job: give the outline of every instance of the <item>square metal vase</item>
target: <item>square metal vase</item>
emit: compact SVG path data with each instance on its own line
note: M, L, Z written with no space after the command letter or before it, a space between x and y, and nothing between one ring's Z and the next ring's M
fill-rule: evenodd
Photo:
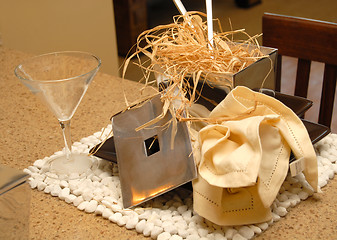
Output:
M229 74L225 77L222 77L224 79L230 80L233 84L233 87L240 86L245 86L251 89L258 89L262 87L269 89L275 89L275 85L276 69L278 50L274 48L260 46L260 50L263 54L267 56L258 60L247 67L238 72L233 74ZM155 65L155 77L157 81L158 85L162 82L167 82L168 77L162 74L164 70L159 67L160 66ZM249 45L247 49L252 50L257 47L254 45ZM221 78L221 74L215 74L217 79L221 80ZM221 84L213 86L221 89Z
M122 194L124 208L135 206L146 201L171 190L196 178L197 174L196 167L194 161L189 133L186 123L177 121L177 131L174 137L174 144L173 148L171 147L172 129L172 124L168 123L173 116L168 112L158 123L138 131L134 130L160 115L162 111L163 104L160 99L160 96L156 96L139 107L134 107L113 117L112 122L115 146L116 150Z
M239 86L245 86L251 89L258 89L262 87L265 88L274 90L275 88L276 67L278 51L277 49L268 47L260 46L260 51L264 54L268 56L268 57L257 60L256 62L250 65L239 72L233 75L233 79L234 87ZM251 45L250 48L256 47Z

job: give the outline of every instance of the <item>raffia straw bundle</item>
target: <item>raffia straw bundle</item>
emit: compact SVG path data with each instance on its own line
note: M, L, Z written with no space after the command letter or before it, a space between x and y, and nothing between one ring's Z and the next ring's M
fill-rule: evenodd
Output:
M260 35L251 37L243 30L245 29L223 32L220 22L218 21L220 32L214 33L213 42L214 43L211 47L207 34L207 29L206 14L199 12L188 12L187 14L175 16L173 23L166 25L161 25L146 31L139 35L136 46L136 50L125 62L123 73L124 76L131 59L136 56L139 61L138 65L143 71L146 86L150 85L156 81L150 81L150 73L161 74L164 78L168 79L166 90L162 93L161 98L164 103L163 113L170 111L172 115L180 121L200 120L205 121L205 119L197 119L189 118L187 108L198 98L200 93L196 92L196 85L200 80L207 84L227 87L229 89L233 88L232 76L256 61L267 56L261 53L257 39ZM140 54L143 54L150 59L146 62L150 66L144 67L145 63L140 62ZM233 36L238 34L242 34L247 38L244 40L232 40ZM137 129L141 129L154 123L155 119ZM171 103L178 99L179 105L173 108ZM188 79L193 79L193 87L189 86ZM190 99L186 98L187 93L189 93Z

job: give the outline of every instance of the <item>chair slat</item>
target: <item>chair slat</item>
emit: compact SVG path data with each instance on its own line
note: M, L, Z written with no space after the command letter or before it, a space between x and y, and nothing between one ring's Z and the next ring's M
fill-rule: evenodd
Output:
M281 91L281 79L282 63L282 57L279 53L277 57L276 70L275 86L275 90L279 92Z
M295 89L295 95L307 98L308 90L311 61L315 61L325 63L325 70L323 78L323 83L319 117L318 122L329 127L331 126L333 108L335 95L337 68L337 53L336 49L337 43L337 24L309 19L275 14L265 13L262 20L263 38L263 45L269 47L277 48L279 53L276 75L276 90L278 90L281 82L281 56L288 56L298 58L298 62Z
M323 84L321 98L320 110L319 114L319 118L318 122L326 126L330 126L331 124L333 112L334 101L336 85L337 77L337 66L332 65L328 64L325 64L324 74L323 79Z
M297 72L296 77L295 94L296 96L300 96L306 98L308 93L308 89L310 72L311 62L310 60L298 59Z
M278 48L279 52L281 55L294 57L336 65L337 65L337 55L336 51L337 41L337 24L320 21L301 18L285 16L267 13L265 13L262 20L263 36L263 46Z

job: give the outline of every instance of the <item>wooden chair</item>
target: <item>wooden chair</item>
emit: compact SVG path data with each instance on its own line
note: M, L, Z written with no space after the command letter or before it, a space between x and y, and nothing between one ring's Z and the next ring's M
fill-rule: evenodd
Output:
M295 96L307 97L311 61L315 61L325 63L319 115L318 122L326 126L330 127L331 124L335 93L337 70L337 24L333 23L295 17L286 16L268 13L264 13L262 21L263 43L264 46L278 48L278 54L276 74L276 90L280 92L281 80L281 70L282 56L288 56L298 58L298 62L295 89Z

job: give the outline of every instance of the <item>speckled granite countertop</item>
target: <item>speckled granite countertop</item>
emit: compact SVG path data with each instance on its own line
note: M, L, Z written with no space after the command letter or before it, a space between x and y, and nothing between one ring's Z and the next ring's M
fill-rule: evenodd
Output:
M6 48L0 47L0 159L0 163L19 169L23 169L33 164L35 160L49 156L64 147L60 128L56 119L42 103L30 93L28 89L21 84L14 74L14 67L31 55ZM148 239L133 230L129 231L101 217L83 212L61 200L38 190L32 190L30 224L30 239ZM337 239L337 178L335 177L323 190L323 194L317 194L291 209L287 215L255 239ZM98 73L87 92L72 120L72 131L73 141L77 141L98 131L110 123L110 116L122 109L125 105L121 85L122 79L101 73ZM134 100L140 96L138 92L142 85L129 81L125 81L125 91L130 101Z

